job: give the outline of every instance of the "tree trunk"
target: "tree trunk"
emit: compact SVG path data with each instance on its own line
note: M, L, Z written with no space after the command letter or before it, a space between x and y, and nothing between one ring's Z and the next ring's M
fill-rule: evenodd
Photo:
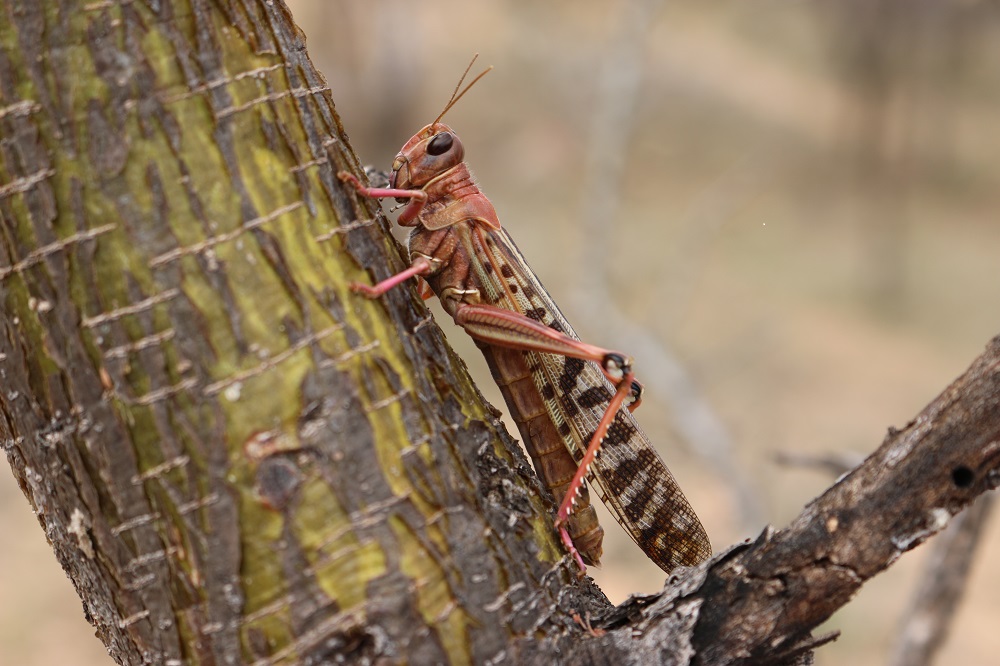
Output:
M381 217L339 185L337 170L359 170L322 78L309 62L303 39L281 2L248 0L95 2L81 6L28 0L6 3L0 29L0 380L0 436L14 471L99 635L119 663L519 662L664 663L801 662L808 659L809 631L901 553L943 527L948 517L998 482L1000 340L905 431L892 433L877 454L807 509L790 528L727 551L696 570L673 574L663 595L633 601L612 613L600 591L577 577L553 538L551 503L412 290L398 289L371 303L349 293L347 281L386 277L404 266ZM588 634L574 616L601 618L604 629Z
M323 661L325 655L397 654L421 663L483 661L537 622L567 579L563 569L549 570L560 557L527 464L497 430L497 422L418 299L401 289L371 304L350 294L345 284L370 270L381 278L402 267L392 240L335 178L338 169L357 169L325 83L306 56L303 39L280 2L95 2L85 7L31 0L4 7L0 61L3 148L0 253L2 300L0 431L11 465L101 638L119 663L211 663ZM535 604L513 613L511 607L531 594Z

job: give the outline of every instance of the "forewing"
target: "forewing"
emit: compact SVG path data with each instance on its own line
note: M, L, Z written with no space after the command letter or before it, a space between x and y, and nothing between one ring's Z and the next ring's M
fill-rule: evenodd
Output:
M599 455L587 475L594 481L601 499L644 552L667 572L679 565L695 565L711 555L711 547L705 530L671 474L629 412L621 409L611 424ZM567 447L577 460L581 459L614 393L614 389L596 363L544 353L527 352L529 367L540 369L533 375L537 388L545 399L548 411ZM488 231L479 229L476 252L486 261L479 269L487 292L483 294L485 302L519 312L573 338L579 338L527 264L516 246L504 230Z

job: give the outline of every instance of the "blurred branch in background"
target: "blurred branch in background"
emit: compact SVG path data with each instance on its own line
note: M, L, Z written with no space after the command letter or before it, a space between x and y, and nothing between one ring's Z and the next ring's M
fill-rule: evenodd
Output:
M913 291L908 269L914 225L913 214L913 189L921 187L936 170L952 180L962 172L955 153L958 126L962 120L957 114L967 62L973 56L984 27L993 26L973 10L979 2L912 2L908 0L846 0L829 5L836 16L828 36L845 85L853 103L846 107L841 130L848 152L844 157L848 185L856 208L853 215L859 231L862 289L874 310L896 318L907 313L908 306L921 297Z
M903 53L909 54L914 46L913 14L920 12L913 3L897 0L837 2L839 29L830 33L840 44L845 82L855 95L854 116L846 118L845 131L852 155L848 155L845 165L849 170L850 183L860 206L856 214L858 224L868 230L861 266L865 289L872 306L897 316L903 306L908 219L905 201L910 182L911 154L907 105L898 103L912 94L912 73L905 73Z
M966 588L973 561L996 500L996 491L983 496L953 520L949 527L934 540L930 547L930 553L921 576L921 581L899 633L899 638L889 661L890 666L930 666L945 642Z
M700 394L688 372L664 341L652 334L616 306L618 301L608 286L607 251L613 242L614 222L620 210L629 148L632 144L636 111L645 65L643 54L649 27L662 3L658 0L636 0L624 4L617 29L603 55L598 94L592 116L583 181L584 196L580 213L582 233L587 237L578 274L580 278L573 293L573 307L591 322L600 322L616 345L638 359L640 379L668 403L672 421L692 452L704 460L710 468L724 478L732 493L732 504L743 528L757 530L764 522L760 499L749 478L735 464L730 435L710 405Z
M776 464L788 467L809 468L828 472L835 478L847 473L863 462L865 456L861 453L850 451L836 451L818 454L789 451L781 451L776 453L774 457Z

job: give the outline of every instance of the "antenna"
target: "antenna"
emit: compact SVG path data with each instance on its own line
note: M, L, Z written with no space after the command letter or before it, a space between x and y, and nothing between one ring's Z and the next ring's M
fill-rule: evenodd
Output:
M479 54L477 52L473 57L456 86L449 101L439 115L431 124L431 126L436 125L444 116L461 98L477 82L493 69L492 65L478 75L463 89L459 93L459 89Z

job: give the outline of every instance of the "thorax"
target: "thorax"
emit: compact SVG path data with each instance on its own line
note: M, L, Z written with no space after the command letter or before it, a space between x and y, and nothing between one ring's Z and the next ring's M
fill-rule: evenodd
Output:
M431 261L433 270L425 279L440 299L445 310L454 316L455 306L459 303L475 304L488 301L486 294L491 290L486 289L483 280L490 270L483 265L488 262L483 245L483 234L489 234L490 230L477 228L479 222L466 218L441 229L428 229L420 224L412 230L409 239L410 261L422 256Z

